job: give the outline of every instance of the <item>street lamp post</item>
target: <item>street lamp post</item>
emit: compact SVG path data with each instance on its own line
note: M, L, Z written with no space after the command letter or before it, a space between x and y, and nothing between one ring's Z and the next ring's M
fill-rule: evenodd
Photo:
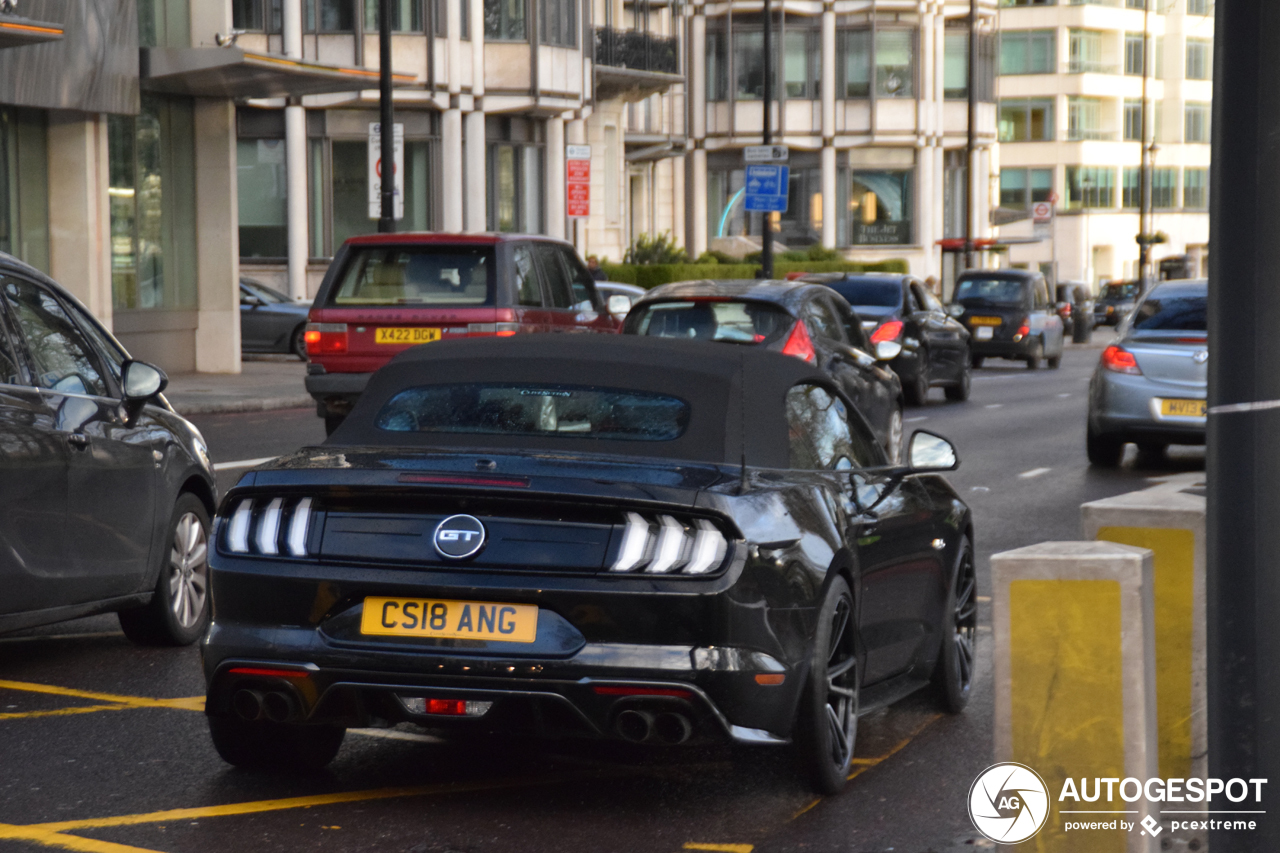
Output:
M1082 259L1082 276L1092 289L1091 274L1091 247L1089 195L1095 185L1093 178L1086 175L1080 179L1081 193L1081 203L1084 220L1084 233Z
M770 0L764 0L763 54L764 58L762 143L767 146L772 143L771 113L773 64L772 57L772 16ZM764 279L772 279L774 272L774 260L771 215L768 211L762 214L762 235L761 272Z
M1141 149L1139 183L1139 232L1137 240L1139 248L1138 278L1145 293L1149 274L1150 250L1148 221L1151 209L1151 165L1150 158L1155 144L1149 141L1149 118L1148 82L1150 67L1150 34L1149 23L1152 0L1145 0L1144 7L1142 53L1142 73L1140 138Z
M378 0L379 4L380 118L380 159L382 166L380 178L380 215L378 226L378 233L393 233L396 229L394 214L395 210L395 167L394 110L392 91L392 51L391 30L392 0Z
M977 50L976 31L977 0L970 0L968 20L968 65L966 85L967 91L967 110L965 219L964 265L966 269L972 269L975 246L973 229L974 185L976 174L974 163L976 144L976 129L975 125L977 104L976 79Z

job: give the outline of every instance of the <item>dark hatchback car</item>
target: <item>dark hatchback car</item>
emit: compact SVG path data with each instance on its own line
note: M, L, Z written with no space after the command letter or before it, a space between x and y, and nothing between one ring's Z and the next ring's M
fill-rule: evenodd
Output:
M297 302L287 295L251 278L242 277L240 281L241 352L256 353L291 353L306 361L305 329L311 304Z
M902 351L890 364L899 376L908 404L923 405L932 386L943 386L947 400L963 401L969 398L971 374L968 330L951 316L921 281L909 275L828 273L806 276L800 280L824 284L837 292L853 307L872 346L885 340L901 344Z
M209 725L217 751L233 765L322 767L338 752L346 727L408 723L462 734L504 731L669 744L723 741L795 746L819 790L838 790L847 776L858 718L932 682L944 709L960 711L970 695L975 614L970 512L944 478L927 474L958 465L952 445L926 432L912 436L912 467L889 467L877 442L830 377L805 362L764 351L661 339L532 336L510 342L464 341L414 349L376 374L356 408L329 440L247 473L220 505L211 570L216 616L203 649Z
M203 635L209 615L206 563L209 520L214 505L215 483L203 439L195 427L172 411L161 395L167 381L160 369L133 359L78 301L45 275L5 254L0 254L0 508L0 633L115 610L126 636L143 643L186 644Z
M507 337L526 333L617 332L621 320L609 314L592 278L570 243L545 237L504 234L409 233L368 235L349 239L337 253L314 300L306 333L309 364L306 387L331 433L355 403L372 373L400 352L414 345L472 337Z
M951 311L970 331L971 362L974 367L980 367L987 356L1024 361L1029 369L1038 369L1043 361L1051 368L1058 369L1065 346L1063 323L1050 299L1045 279L1040 273L1011 269L994 270L968 270L957 276Z
M1141 282L1136 280L1111 282L1103 285L1094 304L1094 315L1095 325L1103 325L1118 326L1134 308L1143 292Z
M810 283L749 280L704 281L677 282L652 289L634 304L623 325L623 334L713 341L763 348L799 358L832 376L870 425L892 461L900 459L903 433L903 397L901 381L887 365L898 354L902 345L893 342L871 345L850 305L825 286Z

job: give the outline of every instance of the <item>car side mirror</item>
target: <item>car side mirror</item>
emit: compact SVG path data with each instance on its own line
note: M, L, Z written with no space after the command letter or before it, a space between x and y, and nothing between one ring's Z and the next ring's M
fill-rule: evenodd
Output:
M159 368L145 362L129 360L122 367L121 381L123 392L122 404L131 426L146 403L158 395L167 387L168 381L167 375Z
M962 316L965 310L963 305L953 303L946 306L946 313L953 318L958 318Z
M616 294L609 297L607 303L607 309L609 313L618 316L626 315L630 310L632 306L632 298L624 294Z
M263 300L257 296L247 295L240 298L241 305L247 305L253 307L260 307L265 304Z
M959 459L955 446L947 439L939 435L919 429L912 436L909 444L908 463L913 473L941 472L954 470L959 467Z
M875 345L875 356L878 361L891 361L897 357L902 351L902 345L895 341L881 341Z

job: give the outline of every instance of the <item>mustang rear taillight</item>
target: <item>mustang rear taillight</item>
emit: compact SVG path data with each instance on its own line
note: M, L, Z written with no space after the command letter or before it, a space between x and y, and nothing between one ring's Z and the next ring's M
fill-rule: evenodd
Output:
M1104 350L1101 357L1102 364L1105 369L1115 372L1133 375L1143 374L1133 354L1119 346L1111 345Z
M611 572L629 572L642 571L649 574L670 574L693 575L705 574L716 569L721 565L728 550L728 543L721 531L708 519L694 519L686 523L666 514L660 515L651 520L636 512L626 512L622 540L617 557L609 568Z
M266 499L244 498L232 510L226 525L225 546L231 553L271 556L282 555L296 557L308 557L307 540L310 529L312 510L312 499L308 497L299 499L277 497Z
M811 339L803 321L797 321L790 334L787 341L782 350L782 354L799 358L811 364L816 364L816 353Z
M881 325L874 331L870 337L870 343L877 344L886 341L896 341L900 336L904 327L904 322L897 320L891 320Z
M345 354L348 350L348 326L344 323L308 323L304 332L304 338L308 355Z

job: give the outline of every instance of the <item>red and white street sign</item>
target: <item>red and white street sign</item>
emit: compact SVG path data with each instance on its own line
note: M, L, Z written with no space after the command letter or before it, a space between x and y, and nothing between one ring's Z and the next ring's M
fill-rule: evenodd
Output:
M1033 221L1036 224L1047 224L1053 221L1054 213L1054 205L1050 202L1035 202L1032 207Z
M565 162L566 184L566 213L568 217L587 217L590 213L590 145L567 145Z

